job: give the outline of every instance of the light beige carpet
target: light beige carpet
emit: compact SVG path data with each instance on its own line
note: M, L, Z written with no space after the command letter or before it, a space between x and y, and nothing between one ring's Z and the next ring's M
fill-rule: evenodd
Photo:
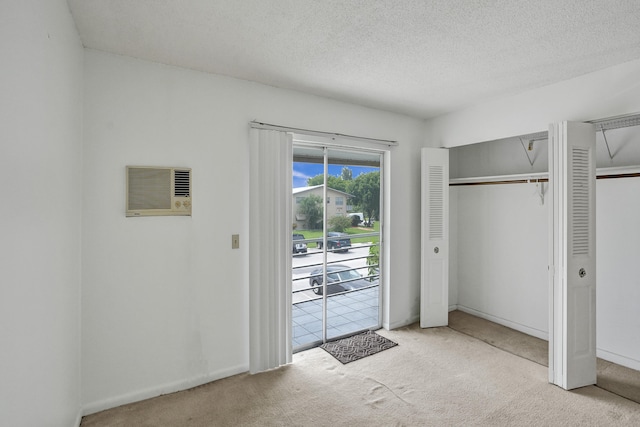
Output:
M573 425L640 425L640 405L594 386L567 392L547 382L547 368L449 328L420 329L417 324L402 329L377 332L399 344L395 347L344 366L323 350L318 348L294 354L294 364L258 375L241 374L186 391L124 406L85 417L81 426L364 426L487 425L527 425L546 426Z
M479 339L499 348L542 365L548 367L548 342L463 312L457 310L449 313L449 327L453 329ZM635 370L597 358L597 386L635 402L640 403L640 371Z

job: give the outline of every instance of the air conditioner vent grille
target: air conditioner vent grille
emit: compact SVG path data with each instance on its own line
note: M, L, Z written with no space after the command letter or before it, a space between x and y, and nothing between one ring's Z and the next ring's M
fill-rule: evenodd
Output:
M132 210L143 209L171 209L170 187L171 169L129 168L128 209Z
M174 197L190 197L190 170L175 170Z

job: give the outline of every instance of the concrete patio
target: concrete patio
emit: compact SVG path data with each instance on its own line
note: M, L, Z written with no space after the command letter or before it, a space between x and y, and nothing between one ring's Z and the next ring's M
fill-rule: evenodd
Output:
M347 334L370 328L376 328L379 324L379 286L375 286L347 293L328 296L327 307L327 339L332 339ZM293 332L293 349L304 348L315 342L322 343L322 295L315 299L293 304L292 310Z

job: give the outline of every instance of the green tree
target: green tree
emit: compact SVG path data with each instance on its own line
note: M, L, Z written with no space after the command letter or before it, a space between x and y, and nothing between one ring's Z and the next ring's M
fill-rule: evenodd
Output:
M330 188L344 192L347 192L347 185L349 182L342 179L341 177L329 175L327 179L328 188ZM307 180L307 186L313 186L320 185L324 184L324 174L319 174Z
M348 181L352 180L352 170L345 166L342 169L341 175L341 179L344 181Z
M344 216L336 215L329 219L329 226L332 231L340 232L344 232L347 228L351 227L351 218Z
M323 216L322 203L322 197L313 194L301 200L298 210L301 214L305 215L308 229L317 229L319 225L322 221Z
M373 218L379 217L380 201L380 171L375 171L364 174L361 174L351 181L350 192L354 197L351 202L360 208L370 223Z
M322 174L320 174L313 177L307 179L307 186L313 186L320 185L324 184L324 175Z

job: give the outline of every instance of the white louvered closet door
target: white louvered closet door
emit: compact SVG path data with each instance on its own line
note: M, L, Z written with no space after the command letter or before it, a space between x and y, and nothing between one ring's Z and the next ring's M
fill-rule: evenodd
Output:
M444 326L448 325L448 273L449 241L449 153L447 149L423 148L421 162L421 293L420 326L424 328L431 327Z
M596 383L596 288L595 223L595 127L588 123L562 122L550 125L549 140L549 159L551 191L550 222L553 234L550 240L550 320L549 381L566 389L572 389Z

